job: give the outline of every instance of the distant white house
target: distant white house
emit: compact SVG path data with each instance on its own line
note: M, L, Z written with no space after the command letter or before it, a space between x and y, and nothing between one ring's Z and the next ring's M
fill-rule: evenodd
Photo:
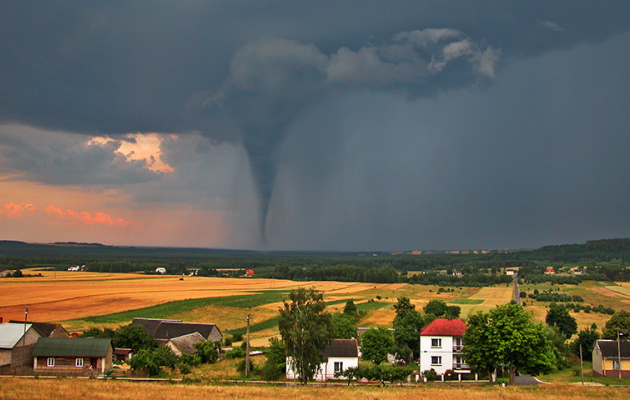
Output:
M517 274L518 272L517 270L513 269L506 269L505 272L506 275L508 275L512 276Z
M335 377L335 372L342 372L351 367L357 367L359 354L358 347L358 343L356 339L333 339L324 352L324 360L314 378L317 381L326 381L332 379L348 379L343 377ZM287 367L286 379L295 379L299 378L299 374L293 370L292 357L287 357L286 363Z
M155 272L159 274L164 274L166 273L166 269L163 267L160 267L156 268Z
M420 363L422 371L434 369L438 375L443 375L450 370L457 374L466 374L470 373L470 369L463 359L463 337L466 327L465 323L460 319L444 319L440 318L435 320L423 328L420 333Z
M85 267L85 265L80 266L78 265L74 265L70 267L69 266L68 271L72 271L74 272L83 270Z

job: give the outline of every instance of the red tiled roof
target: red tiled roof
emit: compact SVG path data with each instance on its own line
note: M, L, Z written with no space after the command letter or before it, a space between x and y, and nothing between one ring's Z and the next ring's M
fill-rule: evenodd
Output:
M460 319L446 319L440 318L435 320L428 325L421 329L421 336L463 336L465 331L466 327L465 323Z

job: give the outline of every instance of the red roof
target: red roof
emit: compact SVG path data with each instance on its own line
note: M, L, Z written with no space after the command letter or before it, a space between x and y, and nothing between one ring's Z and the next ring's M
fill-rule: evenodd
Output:
M421 336L463 336L465 331L466 327L465 323L460 319L446 319L440 318L436 319L428 325L421 329Z

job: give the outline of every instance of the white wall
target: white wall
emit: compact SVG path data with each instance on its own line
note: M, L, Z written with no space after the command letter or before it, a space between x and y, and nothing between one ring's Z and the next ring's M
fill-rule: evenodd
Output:
M421 353L420 362L420 368L423 372L432 368L440 375L444 374L448 370L453 368L453 337L449 336L421 336L420 341L420 349ZM435 356L441 357L441 365L432 365L431 360L430 359ZM441 347L432 347L432 339L441 339Z
M335 378L334 375L334 366L335 362L342 362L344 371L351 367L358 367L358 357L330 357L327 363L321 363L319 371L316 374L314 378L317 381L323 381L331 379L347 379L343 377ZM288 356L286 361L287 367L286 379L298 379L299 374L294 374L293 370L291 369L292 365L292 358Z

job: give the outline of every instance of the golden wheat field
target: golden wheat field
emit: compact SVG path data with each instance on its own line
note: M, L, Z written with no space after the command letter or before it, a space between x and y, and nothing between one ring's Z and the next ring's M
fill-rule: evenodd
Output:
M0 378L0 399L22 399L26 400L69 399L87 398L95 400L125 399L144 400L169 399L185 398L191 400L214 398L225 399L285 399L312 400L344 398L353 399L386 400L415 399L440 400L460 399L479 400L576 400L597 398L616 399L626 399L630 397L630 389L626 387L586 387L570 385L548 385L536 387L511 387L503 388L498 386L460 387L428 386L415 387L341 386L303 386L289 387L246 385L190 385L148 382L140 383L117 381L108 381L65 379L44 379Z
M261 290L270 290L293 289L300 287L313 287L326 293L342 296L366 290L376 286L372 284L329 282L298 282L279 280L196 277L185 277L183 281L177 276L163 276L132 274L105 274L74 272L47 272L43 277L34 277L18 280L0 280L0 314L5 320L14 319L23 319L25 307L29 307L29 319L42 322L56 322L109 314L148 307L168 302L181 300L253 294Z

